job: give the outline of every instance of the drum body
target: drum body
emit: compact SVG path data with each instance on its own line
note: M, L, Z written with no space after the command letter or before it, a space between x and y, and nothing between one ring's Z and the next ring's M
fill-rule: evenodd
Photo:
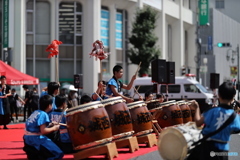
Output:
M183 123L186 123L192 121L191 109L190 108L188 105L188 102L183 101L179 101L177 102L182 112L183 119Z
M160 107L160 103L159 100L153 100L149 101L146 101L147 106L148 110L152 113L154 112L156 108Z
M106 99L100 102L105 106L105 108L108 114L110 119L113 137L114 140L121 138L124 138L130 136L134 133L132 123L131 116L128 108L126 104L124 99L122 97L118 96L119 97L114 97Z
M83 149L103 144L107 143L111 141L112 141L112 133L111 129L110 120L106 111L104 107L100 101L95 101L71 108L71 109L67 110L66 119L67 123L67 127L70 138L73 144L75 150Z
M197 128L194 122L189 122L183 125L178 125L170 127L165 128L161 133L158 142L158 148L159 152L163 159L172 160L183 160L186 158L188 150L189 150L191 145L195 142L202 138L201 134L201 130L197 129Z
M152 116L147 107L146 108L146 103L143 101L136 101L138 102L128 103L127 105L131 115L133 128L135 134L133 135L138 136L151 133L152 131L152 125L151 116Z
M191 111L192 121L194 121L195 114L195 110L196 110L194 106L193 107L191 103L188 103L188 105Z
M160 126L161 127L163 128L166 127L181 124L183 123L182 114L180 107L178 106L176 102L163 102L165 103L161 103L161 109L162 109L157 115L155 118L157 119Z

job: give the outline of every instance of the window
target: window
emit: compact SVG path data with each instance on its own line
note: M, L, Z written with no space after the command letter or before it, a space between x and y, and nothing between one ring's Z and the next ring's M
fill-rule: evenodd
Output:
M138 93L144 93L149 92L153 92L153 85L141 85L138 91ZM139 86L135 86L136 90Z
M185 92L191 92L196 93L200 93L199 89L195 86L197 85L191 84L184 84L184 88Z
M45 50L47 46L50 42L50 22L51 18L50 9L50 3L46 1L40 0L27 0L26 3L26 60L27 58L26 70L27 74L35 76L40 78L40 80L46 79L50 78L50 72L49 67L50 65L48 57L48 53Z
M168 93L180 93L180 87L181 89L180 85L168 85ZM166 85L161 85L160 92L162 93L166 93Z
M216 0L215 3L216 1L215 5L216 3L216 9L224 9L224 0Z
M110 14L108 10L104 8L104 9L101 10L101 40L103 43L104 47L107 47L108 49L109 45L109 22Z
M73 2L65 1L66 2L61 2L59 5L59 40L63 42L63 44L59 46L59 70L69 70L69 72L59 72L60 80L66 81L64 80L70 81L72 80L68 78L73 76L71 75L78 73L82 73L82 38L83 34L82 29L82 6L81 4L77 2Z

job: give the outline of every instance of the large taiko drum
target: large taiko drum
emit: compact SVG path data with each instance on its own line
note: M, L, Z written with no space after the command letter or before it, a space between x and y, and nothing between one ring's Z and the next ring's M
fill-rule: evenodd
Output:
M184 101L179 101L177 102L182 112L183 119L183 123L186 123L192 121L191 109L190 108L188 105L188 102Z
M108 143L112 141L112 132L110 122L110 120L106 111L103 104L99 101L95 101L74 107L68 110L66 115L67 127L70 138L73 144L74 149L77 150L84 149Z
M156 110L153 110L157 108L160 107L160 103L159 100L149 100L151 101L146 101L147 106L148 110L152 113Z
M133 129L135 133L134 135L137 136L145 135L151 133L152 131L152 116L148 109L147 110L146 103L143 101L135 101L137 102L128 103L127 105L129 110L130 110L132 121Z
M195 113L196 110L194 106L193 106L191 101L189 101L188 103L189 109L190 107L191 113L192 121L194 121Z
M179 107L175 101L169 101L167 102L161 103L160 107L158 107L162 109L155 117L155 119L157 119L160 126L161 127L163 128L166 127L181 124L183 123L182 114L180 107Z
M163 159L172 160L184 160L186 157L189 150L189 149L193 149L191 147L192 144L202 138L201 131L201 130L197 128L194 122L189 122L183 125L178 125L170 127L163 129L158 140L158 149L160 154Z
M133 135L134 131L133 130L132 122L130 112L126 104L124 99L122 97L118 96L119 97L112 97L101 101L105 108L109 116L111 124L113 139L115 140L125 138Z

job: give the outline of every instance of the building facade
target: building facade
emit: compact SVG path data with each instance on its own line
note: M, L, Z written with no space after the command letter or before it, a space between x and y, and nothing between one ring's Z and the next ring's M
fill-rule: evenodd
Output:
M239 62L237 51L238 46L240 43L240 39L239 35L240 31L240 20L238 14L236 13L238 10L240 5L240 1L236 0L209 0L209 5L210 9L209 14L209 26L200 28L200 36L202 43L201 42L200 65L203 66L207 66L207 72L200 72L200 77L204 85L210 87L210 73L219 73L220 77L219 78L220 84L223 82L229 80L238 79L237 73L238 75L237 69L239 66L238 62ZM217 43L229 43L232 45L229 47L223 47L221 48L217 47ZM204 59L208 59L205 65L204 63Z
M9 6L8 19L8 46L3 45L4 37L1 42L2 52L1 59L4 59L4 49L7 49L12 56L8 63L15 68L25 73L39 78L41 83L45 84L50 81L55 81L56 72L59 72L59 81L73 83L73 74L83 74L83 93L91 93L97 88L97 84L99 80L100 62L89 55L92 49L92 44L95 40L99 39L103 41L106 52L110 52L108 59L102 60L103 79L108 80L112 75L112 68L117 64L122 65L124 69L123 83L127 83L136 70L137 66L132 64L127 57L127 51L129 46L128 37L131 33L131 26L134 20L137 9L142 7L149 6L158 11L158 17L155 32L159 39L157 45L161 51L160 59L164 59L175 62L175 68L176 76L181 75L181 69L184 67L190 69L191 73L196 73L196 62L194 61L196 54L196 34L197 0L105 0L11 0L1 0L2 23L4 19L4 10L5 2L7 1ZM48 54L45 50L54 38L63 42L59 47L59 53L58 58L48 58ZM55 60L58 60L59 68L56 68ZM6 32L2 26L2 37Z

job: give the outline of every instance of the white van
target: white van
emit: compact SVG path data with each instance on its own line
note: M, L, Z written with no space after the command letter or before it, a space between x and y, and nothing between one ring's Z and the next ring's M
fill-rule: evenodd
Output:
M168 84L168 100L181 100L185 99L190 100L196 100L199 104L201 111L202 111L211 106L212 106L213 98L213 94L211 93L197 81L196 82L195 77L189 76L184 76L182 77L175 77L175 84ZM151 77L140 77L135 80L133 85L137 90L140 85L139 91L138 89L139 94L143 97L146 92L151 92L156 93L157 88L153 85ZM159 90L162 94L166 95L166 85L164 84L159 84ZM136 100L140 97L136 94L133 88L129 91L129 95L135 99Z

